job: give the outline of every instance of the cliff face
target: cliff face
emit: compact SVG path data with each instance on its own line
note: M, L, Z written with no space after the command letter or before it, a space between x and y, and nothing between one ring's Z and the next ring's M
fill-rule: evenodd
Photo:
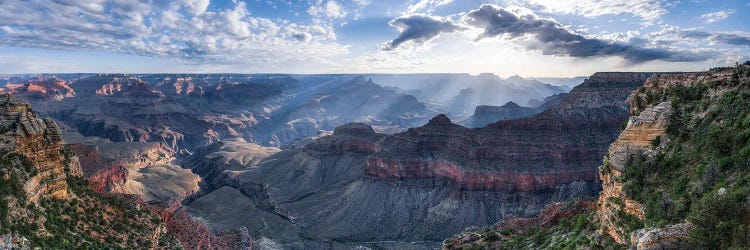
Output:
M138 195L141 200L161 206L166 206L172 202L181 200L199 190L200 177L181 167L173 164L175 160L174 151L163 143L96 142L86 141L72 143L74 139L70 139L69 144L64 147L69 150L76 153L79 161L84 166L83 173L89 181L90 186L94 191L102 192Z
M42 197L66 198L68 194L63 162L64 158L61 152L62 146L60 128L50 119L40 119L33 113L29 104L19 100L8 94L2 94L0 98L0 129L2 133L0 137L0 147L7 153L18 153L29 159L38 172L25 183L24 188L32 202L36 202Z
M628 99L631 104L631 116L625 129L611 145L602 165L599 169L599 175L602 182L602 190L597 203L597 216L601 224L601 230L620 244L631 244L644 247L654 245L658 246L669 239L659 241L655 235L666 234L661 238L687 239L687 232L686 225L674 226L670 228L641 230L634 232L632 227L625 222L631 218L636 218L641 221L645 219L645 209L642 203L627 195L623 188L625 182L633 180L624 179L623 174L633 161L641 161L650 162L664 148L656 148L670 141L670 137L666 132L674 113L672 102L655 100L654 96L673 87L697 86L708 83L725 81L729 76L725 73L690 73L686 74L665 74L654 76L644 83L643 87L629 96Z
M438 116L422 127L410 129L406 132L384 138L378 145L379 151L368 158L367 173L385 179L416 179L436 177L449 179L457 182L464 188L472 190L486 190L512 192L530 192L552 189L556 186L577 181L585 181L594 187L598 185L596 168L607 147L618 134L620 125L627 117L626 97L646 78L646 74L635 74L631 76L627 73L613 74L594 75L570 93L566 99L542 113L523 119L500 121L478 129L467 129L451 123L445 116Z
M38 119L29 104L6 94L0 96L0 182L0 248L19 249L43 249L60 248L69 249L92 248L101 249L124 248L155 248L161 243L174 246L175 241L168 238L158 220L154 220L149 213L140 209L134 200L123 201L120 197L105 197L96 195L87 187L82 175L79 158L69 151L62 150L61 129L50 119Z
M426 125L391 135L377 134L370 126L354 123L338 127L331 136L322 137L301 148L288 148L266 158L256 164L235 170L236 175L221 178L228 185L197 198L188 205L191 214L206 219L214 230L245 226L255 238L268 238L281 246L314 248L334 247L333 242L347 246L399 247L401 243L419 241L422 247L436 247L445 238L471 226L492 224L507 216L534 216L548 203L596 195L599 187L596 169L608 146L616 137L628 114L626 98L644 78L638 75L621 84L608 81L606 76L594 76L586 83L572 91L568 98L544 112L524 119L502 121L477 129L470 129L454 124L444 115L435 116ZM220 204L226 200L236 200L239 207L224 208L207 204ZM259 220L274 221L273 226L260 226L254 223ZM302 238L298 235L314 235L314 238Z
M630 232L626 232L621 226L623 217L621 213L637 217L642 220L644 216L642 205L626 196L622 190L623 184L620 180L626 164L635 155L641 155L650 151L654 140L659 139L664 135L672 110L670 102L663 102L656 106L647 108L638 115L630 118L627 126L617 139L610 147L599 173L603 189L599 197L597 213L602 225L602 230L619 243L628 243Z
M626 248L637 249L747 249L750 245L748 226L750 221L750 177L747 172L747 161L750 153L750 61L730 68L719 68L697 73L662 73L652 76L637 90L628 97L631 115L625 129L611 145L599 169L602 187L594 212L580 214L571 220L551 228L540 227L537 231L518 234L512 230L488 229L461 234L444 242L444 248L453 249L468 246L481 246L512 249L525 248L541 249L554 248L582 249L597 246L604 249ZM535 219L512 219L501 221L498 225L528 224Z

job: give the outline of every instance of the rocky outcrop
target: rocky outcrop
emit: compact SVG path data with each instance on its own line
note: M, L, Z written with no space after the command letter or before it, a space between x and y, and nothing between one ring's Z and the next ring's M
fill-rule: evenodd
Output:
M25 183L24 188L30 201L35 202L44 197L66 198L68 194L65 171L64 157L61 152L62 146L60 128L50 119L38 119L28 103L15 99L12 95L2 94L0 98L0 141L0 148L6 153L17 153L26 157L38 172Z
M657 146L665 143L671 140L665 133L673 112L671 102L657 102L651 105L646 105L649 93L658 93L674 85L680 85L685 86L705 82L726 80L730 76L726 72L712 73L685 73L679 74L667 73L657 74L645 81L642 88L630 95L628 99L631 104L630 116L626 128L612 144L609 149L599 170L599 175L602 182L602 190L598 201L597 216L601 224L601 230L620 244L626 244L631 243L635 245L638 240L623 225L624 216L630 216L643 220L645 212L643 206L624 193L623 189L624 181L621 177L629 161L639 157L647 161L654 155ZM661 229L649 229L658 235ZM643 230L639 234L645 235ZM620 79L623 77L614 77Z
M622 190L623 184L619 179L625 169L626 163L634 157L647 153L652 147L652 141L664 135L671 113L671 105L668 101L654 107L643 110L638 116L634 116L629 119L628 124L616 141L612 143L599 173L603 189L598 200L598 216L601 222L602 229L616 241L620 243L626 243L630 232L626 232L619 225L622 218L618 211L643 219L644 213L642 206L635 201L627 197Z
M581 201L574 201L570 202L557 202L547 205L537 216L528 218L509 218L501 221L494 225L491 229L479 230L476 229L456 235L443 241L442 249L465 249L469 248L498 249L513 248L504 244L500 239L510 239L515 236L523 235L529 232L540 231L546 230L552 227L559 225L561 220L570 220L576 216L589 213L595 210L595 205L593 202ZM495 236L496 237L488 237L482 233Z
M631 234L630 244L640 250L652 250L675 249L691 249L695 247L690 244L689 233L690 225L686 223L671 225L660 228L649 228L637 230Z

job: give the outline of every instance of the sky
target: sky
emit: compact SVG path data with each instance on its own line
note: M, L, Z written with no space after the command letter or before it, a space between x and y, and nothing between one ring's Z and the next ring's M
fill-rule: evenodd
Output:
M567 77L588 75L600 71L697 71L750 59L750 0L602 0L598 1L576 0L304 0L174 0L0 0L0 73L59 73L76 72L129 73L489 73L505 76Z

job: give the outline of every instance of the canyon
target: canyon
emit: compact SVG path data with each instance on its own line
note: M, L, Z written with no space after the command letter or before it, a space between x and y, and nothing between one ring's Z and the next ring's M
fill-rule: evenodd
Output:
M469 129L455 124L445 115L436 115L424 125L391 135L377 133L371 126L360 123L352 123L337 127L331 135L285 148L281 151L246 165L230 164L232 157L218 157L213 164L204 156L186 164L197 168L206 182L217 188L187 202L188 212L194 217L205 219L212 230L219 231L245 226L253 236L287 248L346 248L357 247L436 248L446 238L470 226L489 225L505 217L537 215L547 203L596 196L600 189L597 169L610 143L615 140L628 116L626 97L653 74L647 73L597 73L572 91L566 98L542 113L525 118L495 122L482 128ZM237 155L220 143L204 155ZM222 206L230 201L240 202L233 206Z
M663 131L667 105L639 111L643 119L628 122L628 114L633 112L633 91L657 73L602 72L594 74L568 93L551 92L549 96L520 100L535 107L523 107L511 101L502 106L477 106L474 114L454 123L444 112L451 107L422 102L422 98L409 95L403 90L382 88L369 76L287 75L96 75L30 79L26 86L36 81L55 82L44 86L73 90L64 99L23 92L16 84L13 93L40 107L40 113L60 123L53 132L79 168L77 172L88 180L88 186L96 192L130 195L163 219L167 234L194 248L212 242L227 248L252 245L263 248L328 249L365 247L411 249L439 248L447 238L469 228L492 225L507 218L544 216L546 205L597 197L601 192L633 205L624 210L637 216L640 207L618 195L618 184L599 170L603 158L615 164L624 164L615 149L637 150ZM614 199L604 197L596 207L601 214L618 214L608 210ZM610 216L612 222L602 221L606 233L616 234L616 217ZM639 131L633 124L643 124L651 130L628 135L629 131ZM566 218L590 209L592 203L585 204L586 209L563 213ZM659 232L645 231L641 233L653 237ZM523 82L528 80L514 78L507 81ZM495 79L481 74L478 79ZM652 125L657 116L661 125ZM538 223L516 220L521 224Z

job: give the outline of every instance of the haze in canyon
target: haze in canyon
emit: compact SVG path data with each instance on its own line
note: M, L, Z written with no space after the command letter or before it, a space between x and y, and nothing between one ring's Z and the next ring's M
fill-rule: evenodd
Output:
M147 1L0 1L0 249L750 249L750 75L750 3L744 0L719 1L520 1L388 0L236 1L208 0Z

